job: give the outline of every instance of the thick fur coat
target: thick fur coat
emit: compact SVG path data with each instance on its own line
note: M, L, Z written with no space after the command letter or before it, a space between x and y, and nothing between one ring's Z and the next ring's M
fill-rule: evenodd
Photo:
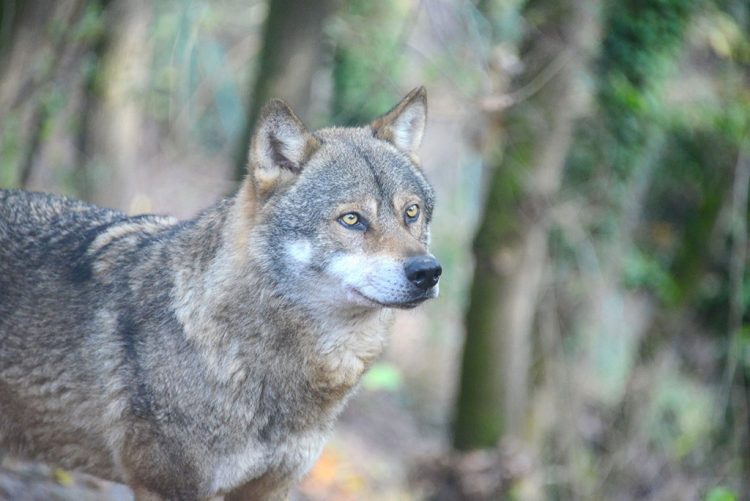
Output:
M367 127L324 129L311 134L282 101L272 101L262 114L251 146L248 177L238 192L188 221L153 215L133 216L59 196L0 189L0 450L129 484L139 499L205 499L226 495L233 499L281 499L316 460L336 417L366 368L382 350L393 307L409 308L437 294L438 264L427 252L434 193L417 164L416 153L426 120L425 90L417 88L392 110Z

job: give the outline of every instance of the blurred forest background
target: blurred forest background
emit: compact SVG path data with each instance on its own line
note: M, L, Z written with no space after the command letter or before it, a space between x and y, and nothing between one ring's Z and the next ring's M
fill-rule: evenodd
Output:
M750 4L745 0L135 0L0 0L0 186L60 192L131 213L156 212L188 217L232 191L243 174L250 131L260 106L270 97L284 97L309 126L363 124L385 111L410 89L424 83L429 93L429 122L420 158L439 195L433 231L434 250L445 266L440 298L416 311L399 315L387 354L364 378L362 391L351 401L322 457L294 495L305 500L515 499L520 500L750 500L750 267L748 263L748 190L750 183ZM128 489L86 477L6 458L0 468L0 499L129 499Z

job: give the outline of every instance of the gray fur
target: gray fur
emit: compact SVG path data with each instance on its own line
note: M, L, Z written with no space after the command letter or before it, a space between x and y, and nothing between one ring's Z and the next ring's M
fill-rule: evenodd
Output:
M398 146L419 142L422 131L397 130L401 141L392 142L387 127L405 127L392 119L417 114L424 125L424 89L414 91L393 110L367 128L330 128L309 134L283 103L271 103L262 117L250 156L250 174L238 193L185 222L153 215L133 217L56 195L0 189L0 450L130 484L139 498L204 499L227 494L234 499L282 498L314 462L341 408L369 364L381 352L392 311L381 306L411 307L438 292L411 290L392 270L407 257L426 253L434 196L412 153ZM376 206L367 234L347 229L334 219L337 205L373 199ZM406 226L399 200L419 200L423 219ZM351 277L344 272L349 263L374 263L371 269L382 273ZM353 282L378 292L377 305L347 289Z

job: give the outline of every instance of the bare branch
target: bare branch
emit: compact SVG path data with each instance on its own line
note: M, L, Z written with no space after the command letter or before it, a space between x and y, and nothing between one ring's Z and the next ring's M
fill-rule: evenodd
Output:
M744 311L743 296L743 282L747 257L748 233L746 216L748 212L748 191L750 183L750 137L746 137L741 146L736 167L732 196L731 221L732 245L729 270L730 296L728 327L729 348L725 382L727 386L728 404L731 400L731 388L733 384L738 363L738 351Z
M482 110L486 112L494 112L501 111L507 108L515 105L528 99L538 92L548 83L572 60L575 55L575 49L569 48L560 52L551 63L544 67L529 83L514 91L504 94L486 96L480 99L479 105Z

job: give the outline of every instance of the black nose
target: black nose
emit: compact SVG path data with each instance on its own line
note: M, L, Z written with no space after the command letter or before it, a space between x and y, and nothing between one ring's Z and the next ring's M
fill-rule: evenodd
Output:
M435 258L431 256L410 257L405 263L404 268L406 276L416 287L425 291L433 287L437 284L442 271L441 266Z

